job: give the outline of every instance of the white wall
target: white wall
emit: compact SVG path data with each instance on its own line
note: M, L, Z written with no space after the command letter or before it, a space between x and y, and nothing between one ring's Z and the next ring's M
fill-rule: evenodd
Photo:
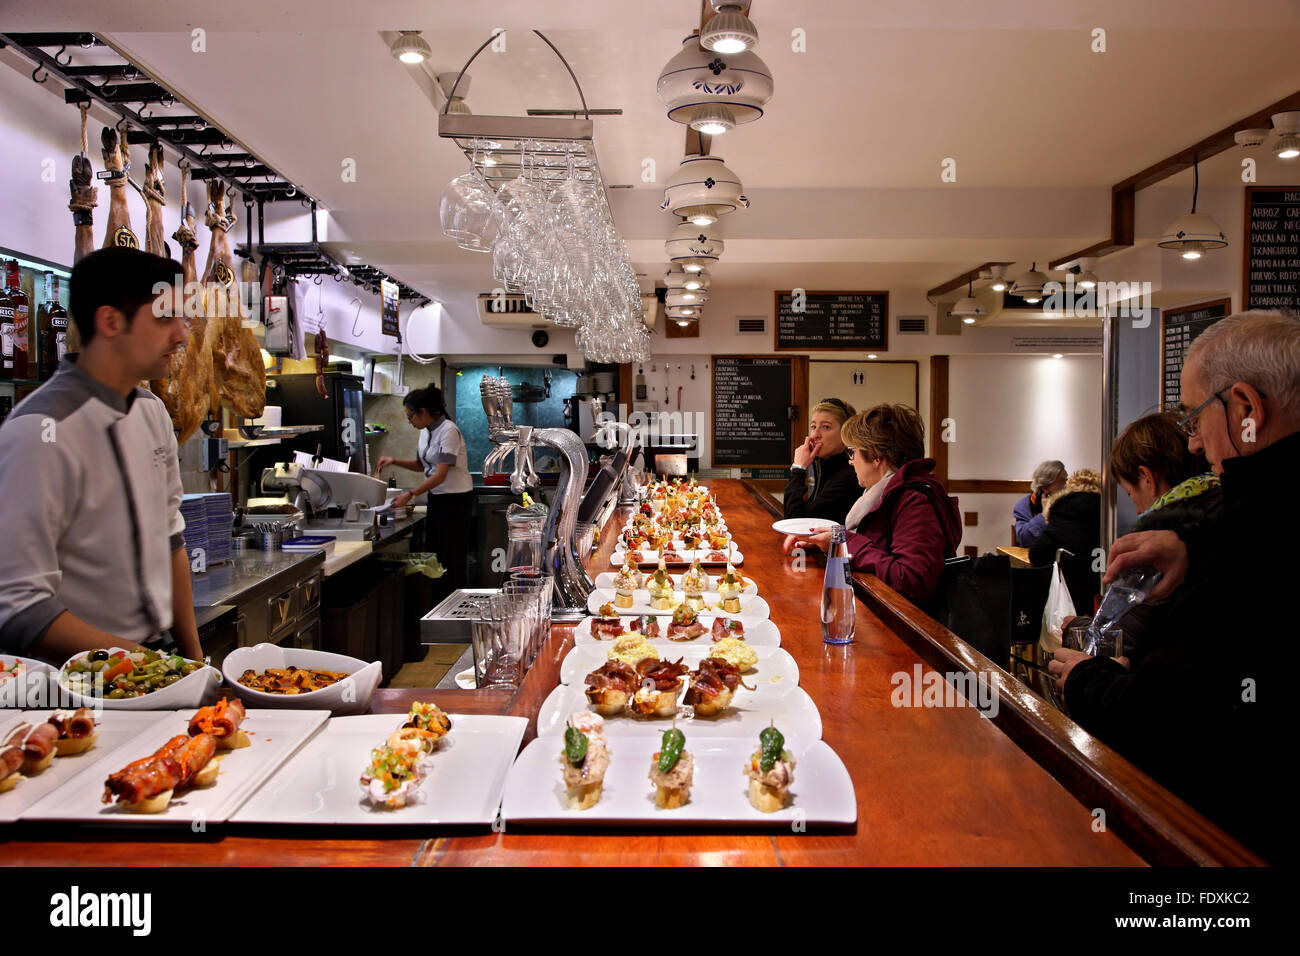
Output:
M949 411L955 423L955 440L949 445L949 479L1029 480L1035 465L1046 459L1061 459L1071 472L1083 467L1100 468L1101 400L1101 361L1099 356L1066 356L1060 360L1042 356L968 355L951 357ZM959 495L962 511L978 511L978 526L965 528L964 545L977 545L982 553L1009 543L1008 528L1014 495Z

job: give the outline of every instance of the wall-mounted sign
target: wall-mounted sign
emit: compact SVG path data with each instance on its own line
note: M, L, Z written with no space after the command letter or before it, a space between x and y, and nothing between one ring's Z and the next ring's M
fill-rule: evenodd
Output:
M774 350L815 351L831 350L870 351L887 350L888 334L888 292L830 292L797 290L775 292Z
M397 284L385 279L381 279L381 318L383 334L395 337L400 337L399 311L400 303L400 289Z
M1300 311L1300 186L1287 187L1246 187L1245 194L1244 264L1242 296L1243 310L1260 309Z
M1180 378L1187 350L1195 339L1204 331L1231 312L1231 302L1227 298L1163 311L1161 318L1162 340L1161 354L1162 368L1162 408L1167 409L1177 408L1181 401L1181 383Z
M713 412L712 459L713 467L786 467L791 453L791 422L789 418L793 387L793 359L788 357L734 356L713 356L712 361L712 398Z

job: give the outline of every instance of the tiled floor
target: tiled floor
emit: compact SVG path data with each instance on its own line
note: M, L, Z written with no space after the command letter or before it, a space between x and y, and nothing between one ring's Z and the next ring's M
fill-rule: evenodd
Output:
M432 688L442 679L467 648L466 644L433 644L429 646L424 660L405 664L388 686L392 688Z

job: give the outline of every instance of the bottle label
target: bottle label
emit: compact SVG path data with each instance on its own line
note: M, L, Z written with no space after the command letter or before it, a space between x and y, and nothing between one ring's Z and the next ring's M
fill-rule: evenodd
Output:
M130 229L123 226L118 228L113 234L112 241L112 245L119 247L131 248L134 249L138 248L138 241L135 235Z
M4 361L8 364L12 364L14 344L14 308L10 305L0 306L0 347L2 351Z
M64 330L56 333L55 337L56 357L58 362L62 363L67 351L67 334Z
M26 350L28 345L28 331L29 307L25 305L20 305L15 308L14 313L13 331L15 347Z
M825 576L825 587L852 589L850 575L850 561L845 555L838 557L828 557Z

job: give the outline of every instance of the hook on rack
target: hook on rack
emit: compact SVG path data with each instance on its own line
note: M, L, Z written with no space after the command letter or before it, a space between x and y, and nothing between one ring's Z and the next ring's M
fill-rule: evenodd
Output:
M361 337L364 333L364 329L360 332L357 331L356 324L359 319L362 309L363 303L360 297L354 296L352 302L356 302L356 312L353 321L351 330L353 337Z
M73 61L71 54L67 54L67 59L65 63L61 58L64 54L66 50L66 45L61 45L58 50L54 55L54 59L57 65L64 67L71 66Z
M39 80L37 77L37 73L41 73L44 68L42 65L38 64L32 72L31 79L38 84L44 84L49 78L48 73L45 73Z

